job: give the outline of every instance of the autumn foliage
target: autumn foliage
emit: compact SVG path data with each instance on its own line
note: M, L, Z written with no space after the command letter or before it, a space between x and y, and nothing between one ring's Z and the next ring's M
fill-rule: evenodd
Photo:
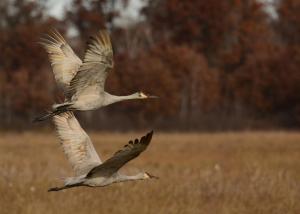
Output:
M46 53L37 43L40 37L52 27L66 35L70 27L76 35L67 39L81 58L86 47L85 43L89 36L105 26L110 29L114 48L115 68L109 77L106 89L112 93L122 95L140 90L160 96L159 101L153 100L144 102L136 101L117 104L94 112L86 112L78 115L84 124L92 128L113 129L125 129L140 127L156 126L164 129L207 130L241 129L246 128L300 128L300 14L300 3L296 0L283 0L274 2L274 13L267 13L267 6L260 1L250 0L221 1L217 0L204 1L158 0L150 1L141 12L145 20L129 26L117 26L113 20L119 14L113 10L116 1L88 1L74 0L62 21L46 15L44 5L24 0L4 1L0 4L0 95L0 127L26 127L34 116L49 108L53 102L59 102L59 90L55 85Z

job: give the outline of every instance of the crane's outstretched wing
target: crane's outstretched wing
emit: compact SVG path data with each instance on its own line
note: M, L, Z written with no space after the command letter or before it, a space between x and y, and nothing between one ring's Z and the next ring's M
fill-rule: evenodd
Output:
M54 76L59 86L62 86L65 93L71 81L76 74L82 62L74 52L64 39L61 34L54 29L50 34L43 38L41 40L40 44L44 47L48 54L50 59L51 65L53 69Z
M113 65L113 52L111 43L108 32L104 31L100 31L95 37L91 37L88 43L88 46L85 55L83 63L80 67L78 72L71 81L68 96L70 97L78 93L83 93L87 92L91 93L95 91L95 92L104 91L104 87L105 81L107 77L108 72L112 69Z
M110 158L101 164L102 165L97 166L90 171L87 175L88 178L95 177L96 177L100 175L104 176L108 176L116 172L124 165L131 160L137 157L141 153L145 150L151 141L153 133L153 131L152 131L147 134L147 135L142 137L140 140L136 139L133 142L132 140L120 150L113 155L114 156Z
M100 165L101 161L98 155L95 150L93 145L89 137L86 133L81 127L79 123L72 112L66 112L59 115L55 115L53 120L56 127L57 133L64 151L66 155L68 160L71 164L77 176L84 175L88 173L92 169L96 166Z

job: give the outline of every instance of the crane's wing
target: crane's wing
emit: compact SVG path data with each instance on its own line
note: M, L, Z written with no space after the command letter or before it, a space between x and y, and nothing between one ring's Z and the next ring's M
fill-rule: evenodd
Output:
M83 63L80 67L77 73L71 81L68 95L71 97L72 96L77 93L82 93L95 91L99 92L100 91L104 91L104 86L108 73L113 67L113 52L111 43L109 35L107 31L100 31L95 37L91 37L88 43L88 46L85 54Z
M133 142L132 140L120 150L113 155L113 157L112 157L107 160L102 164L92 169L87 175L88 178L95 177L96 177L100 175L104 176L106 175L108 176L116 172L124 165L131 160L137 157L141 153L145 150L151 141L153 133L153 131L152 131L147 134L147 135L143 136L140 140L136 139Z
M53 120L56 127L57 133L64 151L66 155L68 160L71 164L77 176L86 174L92 169L96 166L100 165L101 161L93 146L93 145L89 137L86 133L81 127L79 123L72 112L66 112L59 115L54 116Z
M82 62L74 52L64 39L61 34L54 29L50 34L43 38L41 40L40 44L44 47L48 54L50 59L51 65L53 69L54 76L59 86L62 86L64 91L66 92L70 82L76 74Z

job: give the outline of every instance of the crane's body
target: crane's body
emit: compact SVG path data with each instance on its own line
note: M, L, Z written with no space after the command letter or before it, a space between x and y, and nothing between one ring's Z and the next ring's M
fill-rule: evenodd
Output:
M54 116L54 123L64 151L75 172L76 176L72 177L66 178L62 187L58 187L50 188L49 191L57 191L69 188L81 186L98 187L106 186L115 183L136 180L143 180L157 177L153 176L148 173L144 172L131 176L125 175L118 172L120 168L124 166L128 162L136 157L147 148L151 141L153 132L151 132L144 136L139 140L130 141L124 148L117 152L110 158L106 161L102 162L95 150L89 137L80 125L72 112L66 112L59 115Z
M115 174L106 177L104 176L100 176L92 178L87 178L86 175L81 176L77 177L73 177L65 179L64 186L60 187L58 187L50 188L49 191L57 191L74 187L86 186L89 187L102 187L110 185L116 183L129 181L144 180L151 178L158 178L147 173L138 173L140 174L130 176L117 173L113 173Z
M131 95L125 96L118 96L112 95L106 92L98 92L100 93L95 93L91 94L87 93L79 94L77 96L73 96L70 102L66 102L61 104L54 104L53 106L53 110L57 109L57 108L65 106L66 111L72 110L85 111L97 109L114 103L119 102L126 100L137 99L143 99L147 97L146 95L141 92L138 92Z
M34 121L42 121L67 111L81 111L94 110L111 104L117 102L134 99L158 98L155 96L148 96L141 92L139 92L126 96L118 96L107 93L104 89L106 79L108 74L112 69L114 64L113 59L113 52L109 34L105 31L101 31L94 37L89 40L87 49L83 61L81 61L64 39L58 32L54 31L48 38L44 38L41 43L48 52L55 78L58 84L62 86L66 96L65 102L60 104L53 104L53 111L35 119Z

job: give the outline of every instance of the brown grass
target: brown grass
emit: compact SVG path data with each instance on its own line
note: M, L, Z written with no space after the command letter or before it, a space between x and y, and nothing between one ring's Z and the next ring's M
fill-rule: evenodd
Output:
M60 148L55 134L29 133L16 134L8 133L0 133L0 213L22 213L29 214L44 213L136 213L170 214L183 213L204 214L223 213L248 213L293 214L300 213L300 133L270 132L248 132L244 133L196 134L156 134L148 150L138 158L127 165L123 171L134 173L145 170L160 177L160 179L111 185L103 188L86 188L82 187L59 192L48 193L47 188L62 184L56 178L71 175L72 172ZM141 134L123 134L93 133L91 137L103 160L107 158L116 151L131 138L141 136Z

